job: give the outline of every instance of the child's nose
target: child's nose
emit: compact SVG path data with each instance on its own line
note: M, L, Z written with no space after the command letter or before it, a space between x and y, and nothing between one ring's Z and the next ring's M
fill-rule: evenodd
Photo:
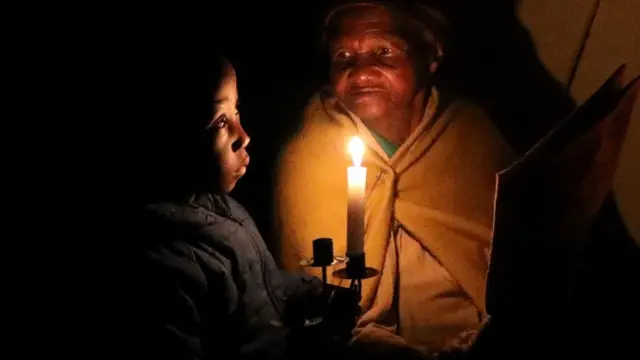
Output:
M234 152L244 148L248 145L250 141L250 137L248 135L244 130L241 125L238 125L237 130L236 128L237 137L232 146Z

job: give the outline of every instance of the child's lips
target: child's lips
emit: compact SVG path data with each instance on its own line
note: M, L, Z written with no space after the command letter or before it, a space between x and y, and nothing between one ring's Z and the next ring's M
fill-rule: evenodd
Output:
M235 174L237 176L241 176L245 174L247 170L247 166L249 165L250 161L250 157L247 155L240 159L239 166L239 167Z
M247 167L249 165L250 161L250 157L251 156L247 155L241 159L241 162L240 162L243 167Z

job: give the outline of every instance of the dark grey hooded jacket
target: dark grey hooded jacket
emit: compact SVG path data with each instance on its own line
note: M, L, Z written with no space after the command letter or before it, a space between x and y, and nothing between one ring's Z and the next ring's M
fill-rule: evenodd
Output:
M142 307L140 317L143 321L148 356L177 359L242 358L280 358L284 353L290 328L285 317L287 300L297 295L321 288L321 282L316 278L291 274L278 269L251 217L241 205L226 195L200 195L183 205L164 203L145 206L140 212L138 232L141 245L139 254L142 279L139 291Z

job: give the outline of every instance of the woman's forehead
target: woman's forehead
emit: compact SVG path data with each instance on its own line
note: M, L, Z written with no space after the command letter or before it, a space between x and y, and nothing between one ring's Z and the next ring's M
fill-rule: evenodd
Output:
M337 35L344 35L356 32L383 31L391 31L395 26L392 14L384 7L364 4L362 5L354 5L343 8L334 13L328 25L333 28Z
M390 11L380 6L352 6L343 9L335 13L331 19L330 24L334 24L341 28L345 26L353 25L360 26L370 24L393 24L393 18Z

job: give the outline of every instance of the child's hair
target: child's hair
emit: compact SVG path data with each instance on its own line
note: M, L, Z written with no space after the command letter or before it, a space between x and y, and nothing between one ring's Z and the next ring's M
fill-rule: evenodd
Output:
M158 200L186 192L200 180L205 164L200 160L206 150L202 144L208 124L213 116L213 97L225 74L225 66L228 62L220 49L219 45L209 37L199 34L192 34L180 44L174 44L175 48L171 48L161 51L170 59L157 59L162 66L155 65L157 79L150 81L146 89L144 103L147 108L141 121L143 128L140 141L141 149L140 167L136 169L138 184L136 192L145 199L151 197Z

